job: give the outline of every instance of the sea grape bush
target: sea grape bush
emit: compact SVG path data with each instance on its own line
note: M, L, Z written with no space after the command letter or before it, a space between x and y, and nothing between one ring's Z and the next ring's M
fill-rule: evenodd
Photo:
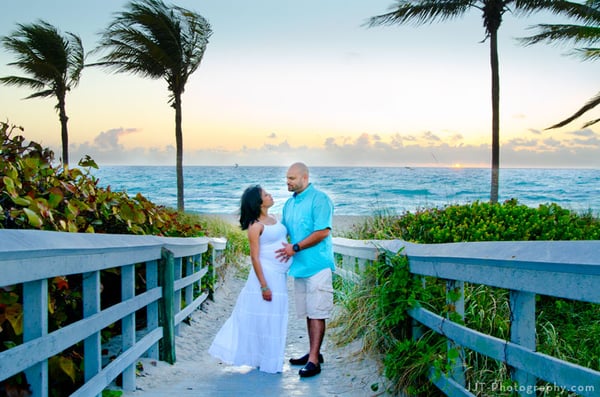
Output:
M418 210L413 213L407 212L399 216L387 215L380 215L351 232L351 237L366 239L391 239L400 238L406 241L425 243L445 243L475 241L519 241L542 240L600 240L600 220L591 213L578 214L553 203L540 204L537 209L518 203L518 200L513 198L501 203L477 202L461 205L451 205L441 208L427 208Z
M170 236L197 236L203 233L200 225L181 222L179 214L172 209L155 205L140 194L130 198L125 192L116 192L99 186L99 180L88 173L90 168L98 168L94 160L87 156L78 163L81 168L62 168L53 166L53 152L34 142L27 142L22 135L13 135L14 131L23 129L0 122L0 137L2 144L0 157L0 227L14 229L32 229L78 232L142 234Z

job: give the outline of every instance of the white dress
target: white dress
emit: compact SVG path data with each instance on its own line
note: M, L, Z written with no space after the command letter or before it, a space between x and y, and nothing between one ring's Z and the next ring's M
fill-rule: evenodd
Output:
M260 247L259 256L265 278L272 293L272 301L265 301L262 297L260 284L252 267L245 285L238 296L237 301L232 313L217 334L208 351L213 356L226 363L238 366L245 365L259 368L262 372L273 373L282 372L284 359L288 318L287 272L292 261L280 262L275 256L275 250L282 247L282 242L286 242L287 231L284 225L278 222L272 225L264 225L263 231L259 238Z

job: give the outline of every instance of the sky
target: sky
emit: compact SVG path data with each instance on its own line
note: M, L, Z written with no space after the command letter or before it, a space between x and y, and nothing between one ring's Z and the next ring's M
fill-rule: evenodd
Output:
M489 51L479 11L471 11L460 19L417 26L410 24L368 28L365 24L370 17L388 12L395 0L176 0L164 2L193 10L209 20L213 32L201 65L188 81L183 98L184 165L287 165L299 160L315 166L395 166L490 167L491 161L491 77ZM568 55L573 45L520 46L515 38L534 33L528 28L536 24L561 21L552 15L538 14L526 18L506 13L499 32L500 88L500 167L600 168L600 124L582 130L584 122L600 117L600 109L595 109L562 129L544 130L572 114L599 92L598 63L586 62ZM169 94L165 80L154 80L90 67L83 70L80 84L68 93L66 101L69 133L69 156L71 164L88 154L101 165L175 165L174 111L168 104ZM10 35L20 23L31 23L43 19L65 32L71 32L81 36L86 53L98 45L99 34L128 2L120 0L22 0L5 5L0 16L0 36ZM53 149L57 158L61 156L60 127L54 98L23 100L32 92L26 88L0 86L0 119L24 127L23 136ZM8 65L15 57L0 46L0 76L24 75L20 69Z

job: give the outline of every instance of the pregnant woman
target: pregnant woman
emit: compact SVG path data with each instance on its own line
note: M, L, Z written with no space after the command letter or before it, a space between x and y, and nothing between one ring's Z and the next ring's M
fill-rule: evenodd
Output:
M267 212L274 202L272 196L257 184L246 189L242 195L240 209L240 222L242 230L247 230L252 266L246 283L241 292L231 315L219 331L209 349L210 354L226 363L238 366L245 365L255 367L264 372L271 373L282 372L283 367L288 315L287 271L292 261L282 262L275 257L275 252L286 240L287 232L285 227Z

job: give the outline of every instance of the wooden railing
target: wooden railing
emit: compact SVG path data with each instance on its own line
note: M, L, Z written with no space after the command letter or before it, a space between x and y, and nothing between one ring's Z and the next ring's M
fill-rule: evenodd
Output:
M446 337L451 345L469 349L502 362L512 367L512 387L500 384L487 385L481 382L465 384L464 363L459 363L452 374L439 376L432 373L429 378L441 391L450 396L474 396L474 393L488 395L517 393L523 396L530 396L543 389L553 388L584 396L600 396L600 372L536 352L536 331L535 294L595 303L600 303L600 241L539 241L517 242L487 242L436 244L413 244L398 240L390 241L360 241L334 237L334 252L342 258L336 272L345 277L358 278L368 263L376 259L380 251L387 250L395 253L400 252L408 257L410 272L416 276L429 276L447 280L447 290L462 291L460 300L454 302L455 311L464 316L464 282L487 285L508 290L510 299L510 340L503 340L471 329L421 307L410 310L409 315L422 327L426 327ZM546 386L538 386L537 379L547 382ZM582 337L596 339L599 335L582 335Z
M5 291L22 287L23 311L23 343L0 353L0 382L24 371L34 396L48 397L49 391L48 359L79 343L83 343L84 383L72 396L98 396L117 376L122 375L123 390L135 390L135 366L138 359L145 356L173 363L176 359L175 341L178 325L205 300L210 292L200 288L202 279L208 272L210 266L202 261L202 255L212 246L213 269L218 266L226 243L225 239L195 238L170 238L151 236L70 233L30 230L0 230L0 288ZM82 292L83 318L52 332L48 331L48 281L58 276L82 275ZM121 349L117 356L103 367L102 358L101 330L117 322L121 325ZM100 278L101 270L118 269L120 276L120 301L102 309L103 289ZM146 289L136 294L136 266L144 266ZM146 312L145 329L136 329L136 311Z

